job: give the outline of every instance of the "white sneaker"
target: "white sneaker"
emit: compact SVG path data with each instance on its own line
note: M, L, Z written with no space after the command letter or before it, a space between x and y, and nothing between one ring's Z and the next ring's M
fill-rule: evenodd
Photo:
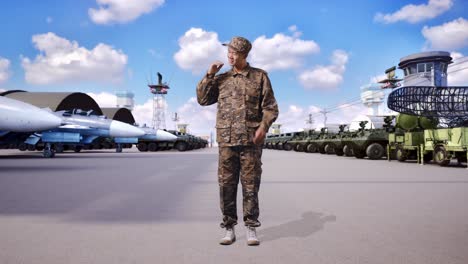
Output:
M260 242L258 238L257 239L256 231L255 227L247 227L247 232L246 236L247 240L247 244L250 246L255 246L260 244Z
M223 245L231 245L236 239L235 233L234 226L231 228L226 228L226 232L224 237L220 240L220 244Z

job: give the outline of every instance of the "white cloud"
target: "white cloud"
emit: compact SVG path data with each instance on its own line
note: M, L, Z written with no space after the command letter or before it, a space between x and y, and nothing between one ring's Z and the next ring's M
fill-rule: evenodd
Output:
M217 104L212 105L208 106L200 106L197 101L196 97L191 97L185 104L180 107L176 111L180 117L179 123L185 123L189 124L188 128L189 132L199 135L209 135L210 133L215 131Z
M165 1L163 0L96 0L97 4L99 5L99 9L91 8L88 11L88 13L90 18L94 23L99 24L127 23L136 19L142 15L149 13L163 5Z
M394 23L400 21L406 21L410 23L415 23L426 20L434 18L445 12L451 8L453 4L453 0L429 0L428 4L422 4L418 5L410 4L404 6L399 10L393 13L387 14L377 13L374 18L375 21L380 22L387 24Z
M10 61L7 59L0 57L0 83L2 83L8 80L11 75L10 68Z
M258 67L268 71L275 70L283 70L300 67L305 56L319 52L320 48L318 44L312 40L304 40L297 38L303 33L297 31L297 27L294 25L288 29L293 33L293 36L288 36L281 33L275 34L272 38L268 38L264 35L257 38L253 43L250 58L251 63L254 67Z
M292 33L294 38L300 38L298 37L302 36L302 32L297 29L299 28L295 25L293 25L289 27L288 26L288 30Z
M197 135L209 135L210 133L215 131L216 113L216 104L204 107L199 105L195 97L193 97L188 99L186 103L172 111L168 105L166 105L166 129L175 129L175 124L171 117L175 111L181 119L177 123L185 123L189 124L188 129L189 132ZM137 104L132 112L137 123L141 125L145 124L151 127L153 110L153 102L151 98L143 104Z
M387 79L387 75L385 74L379 74L381 75L374 76L370 78L370 83L377 83L382 80Z
M213 61L218 60L225 62L227 54L226 50L218 39L218 34L215 32L209 32L199 28L190 28L179 40L180 49L174 56L175 61L180 68L191 71L196 74L206 71Z
M261 68L267 70L282 70L294 68L301 66L303 61L304 56L319 52L320 48L314 41L298 39L303 32L298 31L297 26L293 25L288 29L294 36L288 36L281 33L275 34L271 39L264 36L258 37L252 44L252 51L250 52L248 60L252 66ZM226 65L227 61L227 52L220 41L216 32L209 32L199 28L190 28L179 40L180 49L173 57L180 68L191 71L195 74L205 71L213 61L218 60L223 61Z
M149 99L143 104L136 104L132 112L136 122L137 123L141 126L145 124L148 126L152 126L153 103L153 99Z
M448 70L447 82L449 86L467 86L468 84L468 57L464 57L463 54L457 52L453 52L452 51L451 56L453 59L453 63L448 66Z
M300 82L305 88L312 89L333 89L337 87L342 83L343 79L343 75L345 71L347 62L349 57L349 54L342 50L335 50L332 55L331 60L331 64L327 66L320 65L316 66L312 69L303 71L298 77Z
M50 32L45 34L33 35L32 40L35 46L41 53L33 60L26 58L22 58L22 65L25 71L25 78L28 83L44 85L46 84L70 82L92 81L117 82L121 81L125 73L125 68L128 58L121 50L116 50L112 47L106 44L100 43L91 50L79 46L76 41L69 41Z
M88 95L94 99L98 104L101 107L116 107L117 103L117 98L115 94L113 94L106 92L101 92L99 93L87 93L87 95Z
M465 56L461 53L457 52L451 52L450 55L452 58L452 59L454 62L463 57Z
M468 46L468 21L463 18L459 18L452 21L445 23L441 25L432 27L424 26L422 30L422 33L426 40L425 48L437 49L454 50Z

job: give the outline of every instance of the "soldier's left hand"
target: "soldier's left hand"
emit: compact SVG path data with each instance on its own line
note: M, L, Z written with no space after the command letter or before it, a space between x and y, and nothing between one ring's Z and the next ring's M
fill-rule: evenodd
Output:
M260 127L256 130L255 135L253 141L253 143L257 145L262 144L265 138L266 134L266 133L263 128Z

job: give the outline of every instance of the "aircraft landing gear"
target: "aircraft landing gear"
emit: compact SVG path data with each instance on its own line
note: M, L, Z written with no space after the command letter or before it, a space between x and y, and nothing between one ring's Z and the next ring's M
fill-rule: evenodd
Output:
M45 147L43 151L43 157L48 158L53 158L55 156L55 152L50 143L46 143Z
M123 149L122 144L118 143L116 148L116 152L119 153L121 153Z

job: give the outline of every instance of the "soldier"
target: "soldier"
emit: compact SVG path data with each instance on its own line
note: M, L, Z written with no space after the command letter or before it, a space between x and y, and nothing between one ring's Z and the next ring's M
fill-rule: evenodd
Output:
M229 245L235 241L235 234L234 227L237 223L237 216L236 197L239 178L242 184L243 204L243 219L247 229L247 245L259 245L260 242L257 237L255 228L260 226L259 217L258 195L262 170L261 165L262 146L266 134L278 115L278 108L271 85L270 81L266 72L260 69L251 67L246 59L252 46L248 40L242 37L235 37L228 43L223 45L228 47L228 60L233 69L224 73L215 75L224 66L222 62L216 61L210 66L207 73L197 86L197 97L199 104L204 106L218 103L216 124L219 149L218 178L220 190L220 205L223 216L221 227L226 229L225 236L221 239L220 244Z

